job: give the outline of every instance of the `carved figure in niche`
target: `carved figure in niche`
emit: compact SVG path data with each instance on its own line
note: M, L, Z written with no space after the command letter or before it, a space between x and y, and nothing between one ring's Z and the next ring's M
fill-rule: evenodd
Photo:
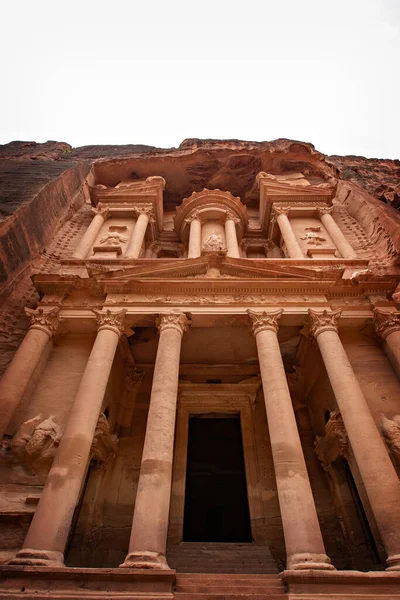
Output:
M220 251L225 250L223 239L221 235L214 233L213 233L204 241L203 246L203 250L210 251Z
M120 233L127 230L127 226L119 226L113 225L108 227L108 231L99 241L100 245L105 244L113 246L119 246L119 245L127 242L128 238Z
M112 461L116 455L118 447L118 437L110 432L110 428L108 420L104 413L100 413L96 427L91 448L90 457L97 465L97 467L104 467Z
M45 420L39 415L22 423L17 431L10 445L12 453L19 462L30 467L31 471L34 473L49 469L53 460L62 435L61 429L55 420L54 414Z
M307 244L321 245L322 243L326 241L326 238L321 235L320 234L321 229L319 226L311 227L312 226L304 228L306 229L305 230L306 234L299 239L306 240L307 240Z
M392 420L381 414L381 429L387 444L391 450L396 463L400 466L400 415L395 415Z

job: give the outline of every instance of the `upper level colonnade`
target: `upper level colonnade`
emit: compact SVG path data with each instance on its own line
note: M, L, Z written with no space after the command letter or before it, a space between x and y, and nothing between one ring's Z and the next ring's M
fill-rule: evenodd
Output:
M91 200L94 212L91 222L73 250L71 258L77 260L88 260L101 262L161 258L186 258L193 259L213 253L235 259L246 258L267 258L301 260L332 260L353 261L359 258L335 218L335 187L328 183L317 185L300 185L278 180L275 176L262 172L257 175L255 183L259 191L258 208L253 210L250 219L247 206L228 191L212 190L195 191L176 208L175 216L165 216L163 200L166 182L161 176L153 176L141 181L124 180L111 189L99 184L91 188Z
M65 548L88 463L94 434L119 340L131 325L126 309L92 309L91 313L97 329L95 340L67 419L63 435L23 546L10 564L63 566ZM259 309L244 311L242 318L255 336L287 555L287 569L330 570L334 568L326 555L297 426L278 339L278 332L286 311L281 308L264 310ZM133 516L131 539L127 556L121 567L167 569L166 552L172 476L176 411L182 338L191 333L192 321L185 312L172 310L158 314L156 322L159 336L138 488ZM347 434L387 556L388 570L400 570L400 526L395 512L400 502L400 484L395 470L340 337L339 328L342 310L309 310L302 311L305 327L302 334L313 339L318 346ZM2 432L13 414L48 343L57 332L63 319L63 311L38 309L30 312L31 326L0 385L0 394L5 408ZM373 322L377 333L385 342L389 358L400 379L400 313L392 310L374 309ZM89 321L85 313L82 326Z

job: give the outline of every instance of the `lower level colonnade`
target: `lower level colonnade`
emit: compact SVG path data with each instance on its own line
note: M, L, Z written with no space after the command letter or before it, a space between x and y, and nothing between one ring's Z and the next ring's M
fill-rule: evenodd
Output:
M97 335L68 418L64 433L23 546L10 564L63 566L64 553L73 517L88 465L92 441L119 339L124 330L125 310L117 312L95 312L98 325ZM256 341L287 556L287 569L307 569L330 570L335 569L325 551L278 341L278 322L284 310L258 312L248 311ZM182 338L190 323L184 312L171 312L158 316L159 337L141 467L128 553L121 567L167 569L166 552L180 358ZM334 393L378 528L388 556L388 570L400 570L400 527L395 515L400 502L400 485L394 468L338 334L339 311L309 311L309 333L316 340ZM392 355L399 361L399 347L392 343ZM17 370L21 366L17 359L12 368Z

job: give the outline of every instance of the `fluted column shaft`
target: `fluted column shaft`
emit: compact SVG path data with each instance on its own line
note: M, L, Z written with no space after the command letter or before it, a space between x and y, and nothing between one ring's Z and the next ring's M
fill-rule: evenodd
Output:
M235 218L234 216L228 215L225 224L225 233L227 249L227 256L234 258L240 258L240 254L237 237Z
M276 218L279 227L287 249L290 258L299 259L303 259L304 255L302 250L297 240L288 217L289 209L283 208L275 208Z
M0 441L8 427L33 374L40 361L43 354L58 326L58 308L45 312L40 308L36 310L26 309L26 312L31 319L31 325L0 382Z
M321 221L325 227L329 235L343 258L348 259L356 259L357 255L348 241L334 220L331 215L331 208L323 208L318 210L320 217Z
M193 217L190 221L189 243L188 248L188 258L196 258L201 256L201 228L202 228L200 219L197 217Z
M334 569L326 555L306 466L297 427L277 336L279 319L283 311L257 313L248 311L253 324L253 329L256 339L267 417L275 473L287 555L287 569Z
M341 311L325 311L318 313L310 309L310 331L317 341L328 375L362 479L379 531L388 556L387 562L390 570L400 570L400 527L397 514L400 503L400 483L385 446L338 334L337 326Z
M92 248L97 237L104 223L108 216L108 209L100 208L93 218L88 228L81 239L76 249L73 254L73 258L80 259L85 259Z
M22 549L10 563L21 565L44 565L63 566L64 552L74 512L87 468L92 442L120 334L123 330L122 323L126 310L116 313L95 311L98 319L99 329L73 404L71 408L63 435Z
M121 567L136 568L169 568L165 558L168 526L172 476L172 469L180 354L182 336L189 321L183 313L169 313L161 316L158 324L160 335L155 365L149 410L137 493L136 498L128 555Z
M395 311L386 312L376 308L374 310L374 321L376 333L381 337L384 342L384 349L399 379L400 379L400 312Z
M146 232L150 217L148 212L140 212L137 220L130 240L127 248L124 255L125 258L139 258Z

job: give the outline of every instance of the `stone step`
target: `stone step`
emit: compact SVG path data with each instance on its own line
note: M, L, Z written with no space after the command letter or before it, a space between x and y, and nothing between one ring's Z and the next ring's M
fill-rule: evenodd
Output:
M187 593L185 592L181 593L175 593L175 597L180 600L283 600L287 597L285 593L271 594L267 592L251 594L231 593L233 594L225 593L218 594L212 593Z
M176 569L178 573L206 573L271 574L277 574L278 570L271 554L268 546L258 546L254 544L210 543L183 542L169 548L167 552L167 559L171 568Z
M280 575L272 574L246 575L240 574L227 577L225 574L214 574L209 576L205 575L178 574L176 577L181 581L191 581L198 582L204 580L215 583L221 583L221 586L225 581L234 582L248 582L250 581L256 583L260 581L268 582L272 581L276 581L281 582L281 578Z
M242 594L267 593L272 593L276 594L283 593L282 586L278 583L274 584L254 585L242 585L234 586L230 585L220 586L216 586L205 584L198 584L194 585L180 584L176 584L176 592L211 593L220 593L233 594L238 593Z

